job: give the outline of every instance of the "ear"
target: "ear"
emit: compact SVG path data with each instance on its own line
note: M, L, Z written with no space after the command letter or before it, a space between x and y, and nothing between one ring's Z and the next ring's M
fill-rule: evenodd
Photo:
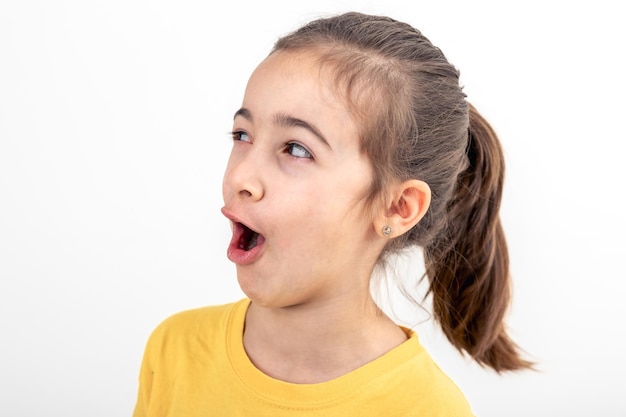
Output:
M431 192L430 188L424 181L418 180L409 180L392 187L386 205L374 223L378 235L385 238L391 238L399 236L407 232L420 221L427 211L429 207L431 198ZM383 234L383 229L387 226L391 227L391 233L388 235Z

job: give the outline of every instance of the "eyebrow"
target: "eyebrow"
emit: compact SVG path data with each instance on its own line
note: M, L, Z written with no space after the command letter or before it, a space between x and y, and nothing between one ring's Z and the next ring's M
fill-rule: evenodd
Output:
M279 113L274 116L273 121L275 125L282 127L297 127L306 129L316 137L329 148L332 149L329 143L320 130L310 123L303 120L284 113ZM241 108L235 112L234 117L235 118L239 116L251 122L254 121L251 112L245 108Z

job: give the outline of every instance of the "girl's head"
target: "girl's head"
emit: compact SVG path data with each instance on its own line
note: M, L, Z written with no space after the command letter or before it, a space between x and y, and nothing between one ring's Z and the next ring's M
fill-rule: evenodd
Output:
M459 82L459 72L448 62L443 53L418 31L409 25L386 17L348 13L337 16L316 20L277 41L272 53L305 53L316 57L321 72L331 70L338 96L343 98L359 125L360 147L371 163L374 175L367 196L368 205L373 208L386 206L391 186L410 180L419 180L428 184L432 195L428 212L407 232L390 240L382 254L411 245L423 246L435 315L449 339L458 349L469 353L475 360L498 371L530 367L530 363L519 357L517 347L507 336L503 322L509 299L508 253L498 214L504 174L504 163L500 145L493 130L466 100Z

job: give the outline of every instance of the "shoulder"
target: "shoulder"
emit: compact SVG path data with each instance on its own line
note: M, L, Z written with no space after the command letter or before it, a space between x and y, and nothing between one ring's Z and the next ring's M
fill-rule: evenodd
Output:
M411 331L409 342L412 346L413 354L410 360L406 361L395 377L402 387L400 389L408 402L412 404L410 409L420 411L415 415L470 417L474 415L464 394L456 384L436 363L431 356L419 342L417 336Z
M224 337L228 323L230 318L236 310L243 308L247 305L248 300L241 300L237 302L219 305L209 306L186 310L174 314L168 317L159 324L153 331L148 341L148 348L156 348L161 349L166 346L176 345L193 341L201 342Z

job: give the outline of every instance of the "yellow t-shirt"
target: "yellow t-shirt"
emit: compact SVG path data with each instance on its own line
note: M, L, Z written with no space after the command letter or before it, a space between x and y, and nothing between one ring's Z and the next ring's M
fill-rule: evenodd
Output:
M345 375L327 382L314 384L295 384L273 379L256 368L246 355L242 341L244 322L249 300L242 300L236 303L197 309L179 313L169 318L156 328L148 341L140 373L138 398L133 417L247 416L251 417L310 416L378 416L469 417L473 415L465 398L458 388L438 367L420 344L415 333L407 329L408 340L380 357Z

